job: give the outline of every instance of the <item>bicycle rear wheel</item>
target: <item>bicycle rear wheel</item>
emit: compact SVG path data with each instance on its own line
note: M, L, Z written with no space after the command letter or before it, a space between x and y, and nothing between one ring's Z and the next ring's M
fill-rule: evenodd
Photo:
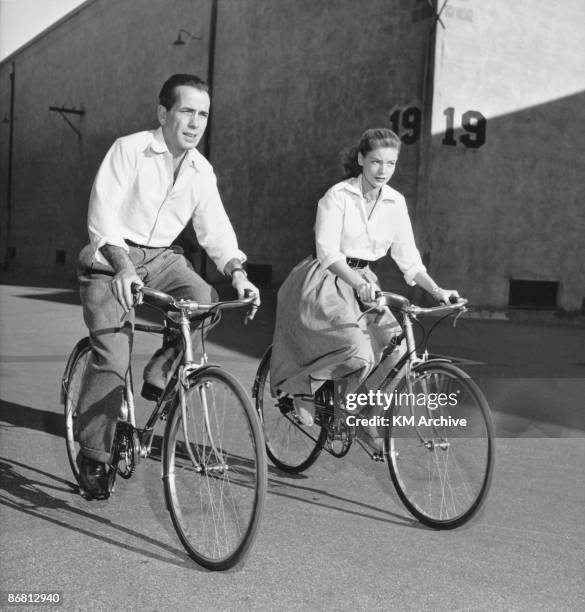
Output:
M74 348L69 358L62 381L62 402L64 406L65 428L65 436L68 459L74 476L78 481L79 471L76 461L80 448L76 435L76 426L78 403L84 375L91 352L91 348L89 338L83 338Z
M470 519L479 509L486 497L491 482L494 460L494 430L488 404L481 391L465 372L449 363L428 361L415 367L411 380L403 379L393 395L393 404L386 435L387 457L391 478L402 501L410 512L421 522L434 528L447 529L458 527Z
M163 447L163 474L165 498L176 531L187 552L197 563L211 570L226 570L240 561L253 543L262 513L267 483L267 472L262 432L257 417L243 388L234 377L216 367L211 367L191 374L184 392L186 419L184 423L180 397L173 405L165 431Z
M280 395L276 396L272 394L270 380L270 361L272 348L268 347L261 361L256 376L253 395L256 403L256 409L261 419L263 426L267 454L275 466L288 473L300 473L312 465L318 457L327 438L327 433L325 429L317 424L308 427L302 424L297 417L293 405L292 398Z

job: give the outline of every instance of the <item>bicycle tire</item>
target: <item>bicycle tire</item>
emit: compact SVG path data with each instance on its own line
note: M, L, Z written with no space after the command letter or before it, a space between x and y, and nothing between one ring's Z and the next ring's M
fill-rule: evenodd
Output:
M476 514L485 500L491 483L495 453L494 429L488 403L480 389L464 371L449 363L429 361L415 366L410 383L404 378L396 388L393 405L385 435L385 453L392 481L401 500L412 515L425 525L438 529L452 529L464 524ZM433 394L445 393L447 397L442 399L449 405L437 406L439 396L432 398ZM403 404L400 393L414 394L406 397ZM413 420L410 424L396 416ZM466 425L462 426L462 418L466 418Z
M296 417L292 401L288 398L276 397L272 395L270 380L270 362L272 347L268 347L262 358L258 368L255 380L253 393L257 411L263 426L267 455L275 466L286 473L299 473L305 470L315 462L322 450L327 437L327 430L316 423L309 427L302 425Z
M62 402L64 406L65 432L65 437L68 460L76 481L78 481L79 475L79 470L76 460L80 448L76 438L76 423L79 395L83 378L87 364L88 359L91 353L91 346L88 336L79 341L70 354L62 381Z
M243 387L232 375L211 365L188 376L184 392L187 417L188 444L198 463L192 463L184 434L181 400L178 396L170 411L163 442L163 475L165 499L175 529L186 551L198 564L211 570L225 570L237 564L250 549L254 541L262 514L267 484L267 468L262 431L257 416ZM204 400L209 405L209 426L205 424Z

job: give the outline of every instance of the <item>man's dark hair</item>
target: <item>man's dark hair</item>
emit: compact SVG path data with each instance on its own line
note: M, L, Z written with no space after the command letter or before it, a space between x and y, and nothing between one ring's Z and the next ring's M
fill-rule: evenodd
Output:
M176 101L176 88L183 85L190 86L205 92L209 93L209 89L208 85L205 81L194 75L188 74L174 74L164 83L159 94L159 103L169 111Z

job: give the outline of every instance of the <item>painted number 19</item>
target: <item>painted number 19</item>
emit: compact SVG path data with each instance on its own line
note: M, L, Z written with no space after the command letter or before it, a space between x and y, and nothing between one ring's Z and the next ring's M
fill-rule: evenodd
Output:
M466 133L459 136L459 140L466 148L479 148L485 143L487 122L485 118L479 111L469 110L462 115L462 126ZM453 107L447 107L443 113L446 118L446 129L442 144L450 146L456 146L457 142L455 138L454 120L455 110Z
M455 128L455 107L447 107L443 113L446 119L446 125L442 145L456 146L458 141L468 148L476 149L482 146L486 141L487 120L479 111L471 110L466 111L462 116L461 126L465 132L456 139ZM413 144L419 139L421 134L422 114L420 109L416 107L394 109L389 118L393 131L399 135L404 144Z

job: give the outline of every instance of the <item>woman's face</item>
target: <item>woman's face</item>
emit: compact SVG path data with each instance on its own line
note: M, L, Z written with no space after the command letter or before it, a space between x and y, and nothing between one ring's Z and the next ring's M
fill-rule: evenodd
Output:
M364 179L373 188L379 188L383 185L388 182L394 173L398 156L398 149L386 147L382 147L373 150L364 155L358 152L358 164L362 167Z

